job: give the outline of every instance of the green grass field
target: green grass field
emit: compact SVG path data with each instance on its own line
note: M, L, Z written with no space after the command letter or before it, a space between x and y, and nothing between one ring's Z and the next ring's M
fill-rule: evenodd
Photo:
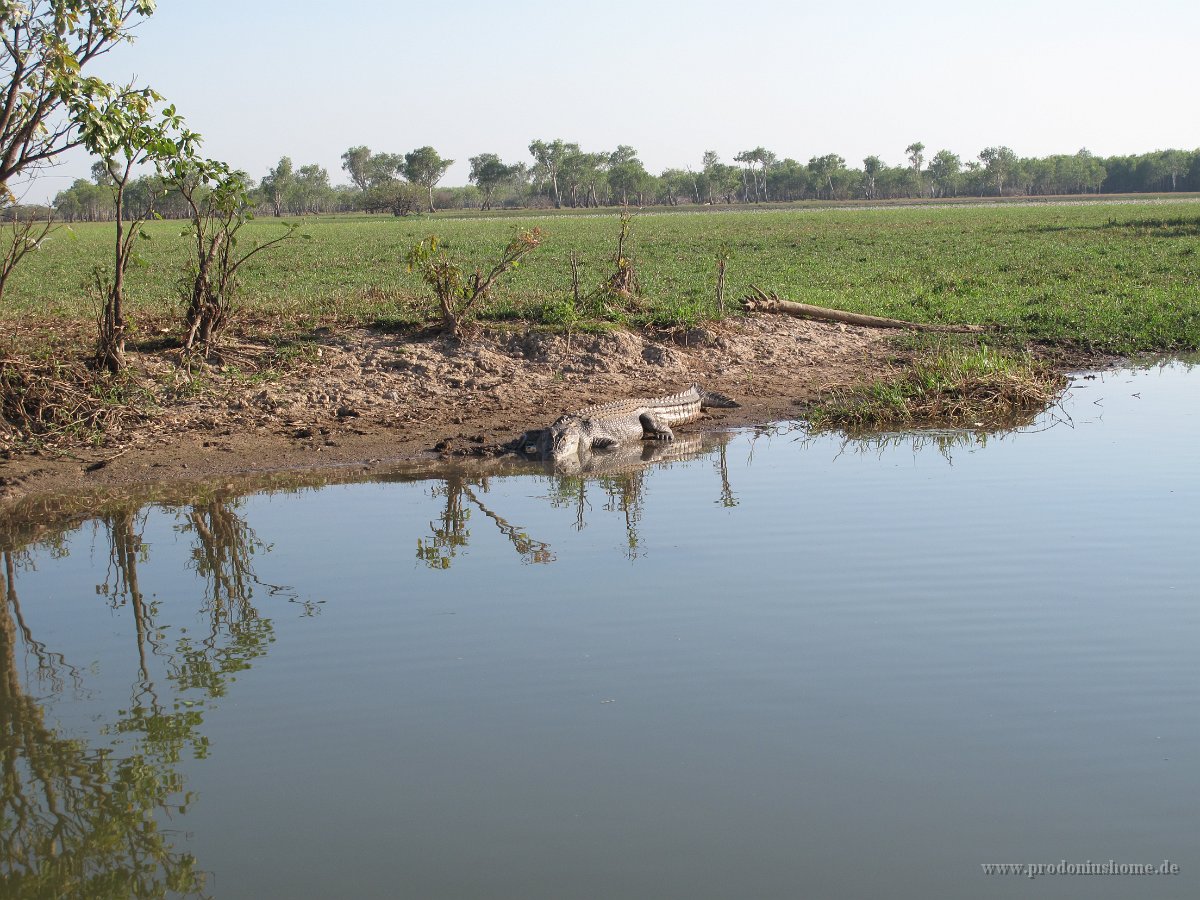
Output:
M913 207L637 214L633 247L644 298L629 317L634 323L691 324L714 314L715 256L722 247L729 250L727 298L741 297L752 282L792 300L920 321L1002 324L1016 341L1038 340L1109 352L1200 350L1200 204L1089 204L1077 206ZM618 224L615 214L393 219L388 216L305 219L302 231L309 235L255 258L245 269L241 308L282 317L299 329L332 319L365 322L435 317L432 301L416 276L406 273L403 260L411 245L435 233L455 258L480 264L495 256L517 229L538 226L546 233L542 247L502 284L484 318L560 323L570 316L570 255L578 253L584 289L595 288L611 270ZM92 318L95 304L84 287L94 266L110 260L114 225L97 223L59 231L13 275L0 315ZM180 310L177 285L189 251L179 221L148 224L152 239L139 244L146 262L128 275L131 313ZM279 222L261 218L245 228L243 242L279 233Z

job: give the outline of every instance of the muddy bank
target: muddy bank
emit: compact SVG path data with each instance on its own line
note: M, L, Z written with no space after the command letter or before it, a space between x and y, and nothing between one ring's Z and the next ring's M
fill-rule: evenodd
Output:
M131 355L137 379L150 395L146 413L126 419L97 446L79 445L28 453L9 451L0 463L0 497L152 481L196 480L229 474L352 466L370 468L421 458L475 453L509 440L527 428L544 426L565 411L610 399L676 391L694 380L737 398L743 408L719 411L683 431L787 419L822 390L882 375L905 362L886 334L875 330L761 315L671 334L615 333L567 335L489 328L461 345L434 337L415 338L366 329L321 330L305 341L281 364L277 346L245 339L237 343L222 365L186 372L174 352L149 350Z

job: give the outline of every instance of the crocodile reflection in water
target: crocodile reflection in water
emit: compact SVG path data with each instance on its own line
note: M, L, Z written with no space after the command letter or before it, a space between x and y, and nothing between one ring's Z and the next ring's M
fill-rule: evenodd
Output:
M644 509L646 476L655 468L714 454L721 487L717 502L728 507L738 505L727 476L726 449L733 434L716 432L683 436L672 442L626 443L598 452L585 448L565 460L541 462L552 486L546 498L554 507L575 509L575 530L583 530L590 507L588 490L597 485L604 495L601 509L624 516L627 537L626 555L633 559L641 554L640 523ZM448 569L471 538L469 523L472 512L478 511L490 519L528 565L554 562L557 558L549 544L532 538L524 528L514 524L483 501L496 475L472 475L454 470L430 489L431 496L445 500L439 521L430 523L431 535L418 539L416 557L433 569Z
M578 452L561 459L546 462L553 474L559 476L615 476L635 473L655 465L683 461L697 457L712 445L711 439L706 442L703 435L683 435L670 442L657 442L623 443L608 449L596 450L581 445Z

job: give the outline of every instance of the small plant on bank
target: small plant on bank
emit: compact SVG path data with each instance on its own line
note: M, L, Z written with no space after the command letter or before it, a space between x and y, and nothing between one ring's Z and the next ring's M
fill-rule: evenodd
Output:
M83 145L102 160L113 181L116 233L114 264L110 278L97 277L96 283L103 296L103 308L98 320L99 330L96 354L97 365L117 375L126 369L125 347L128 325L125 314L125 277L130 264L135 259L134 246L138 239L149 239L149 234L143 229L146 219L154 216L153 203L140 209L129 209L127 191L135 170L143 165L152 165L161 171L172 162L195 157L200 136L189 130L173 105L156 110L163 97L151 89L129 86L115 91L102 83L95 83L79 101L73 115Z
M407 268L409 272L417 272L432 289L439 303L444 333L458 339L462 338L474 308L479 302L489 297L497 281L505 274L518 267L524 257L536 250L542 240L542 230L536 228L518 233L501 252L500 256L485 273L481 266L468 275L461 266L452 261L444 249L439 249L438 237L433 236L414 246L407 256Z
M182 234L192 239L195 255L184 283L186 306L183 346L187 352L213 350L228 323L238 286L238 270L253 256L294 236L299 225L287 224L285 233L243 251L238 249L238 233L253 216L249 203L248 190L243 173L231 171L225 163L209 160L178 160L172 168L171 183L179 192L190 210L191 226Z
M13 207L4 210L5 222L3 229L5 236L0 242L0 301L3 300L5 288L14 269L28 254L38 250L50 234L57 229L52 210L46 213L45 217L23 215L20 209Z
M632 246L633 215L626 206L621 215L618 234L617 250L613 259L617 269L606 279L602 289L604 293L611 297L627 301L641 294L641 287L637 274Z
M725 296L726 274L727 265L731 256L731 251L723 244L716 254L716 319L723 320L726 311Z
M632 248L634 214L626 206L620 216L616 252L609 260L616 268L600 282L598 286L585 294L581 288L580 261L578 252L573 250L570 255L571 297L575 318L581 320L598 320L622 324L627 322L633 301L640 297L641 289ZM547 321L544 310L542 320Z

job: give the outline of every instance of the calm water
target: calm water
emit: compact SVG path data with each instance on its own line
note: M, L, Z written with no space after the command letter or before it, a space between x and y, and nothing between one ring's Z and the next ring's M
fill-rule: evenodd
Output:
M1200 578L1198 563L1200 372L1176 366L1078 381L1062 411L1019 433L854 443L792 431L716 435L671 449L681 459L569 478L530 472L346 484L238 497L227 491L144 506L111 504L23 542L10 520L0 620L1 895L129 896L167 887L219 897L604 898L979 897L1194 897L1200 889ZM1179 875L985 875L982 863L1163 863L1178 864Z

